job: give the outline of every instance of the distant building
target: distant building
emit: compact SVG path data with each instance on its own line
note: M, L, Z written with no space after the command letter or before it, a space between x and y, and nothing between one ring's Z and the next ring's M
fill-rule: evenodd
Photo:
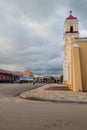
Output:
M0 69L0 83L5 83L10 82L10 83L15 81L19 79L20 76L21 75L16 72L2 69Z
M63 72L64 80L64 84L67 84L70 88L71 89L78 92L79 91L87 91L87 38L85 37L81 38L80 36L79 38L78 23L78 18L73 16L72 13L72 11L70 11L70 13L69 17L66 18L64 25L65 29L64 36L64 43L65 41L64 49L63 66Z
M21 73L25 75L31 76L35 75L33 73L28 70L23 71Z
M20 79L20 77L21 77L25 76L26 77L24 78L29 77L30 80L33 80L33 73L27 70L23 71L24 72L20 71L10 71L8 70L0 69L0 83L5 83L9 82L7 83L12 83Z
M28 70L24 70L26 71L22 71L18 72L22 75L20 78L23 82L27 81L28 82L33 82L34 74Z

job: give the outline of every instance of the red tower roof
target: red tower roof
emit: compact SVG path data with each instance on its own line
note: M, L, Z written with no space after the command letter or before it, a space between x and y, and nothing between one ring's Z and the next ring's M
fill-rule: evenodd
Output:
M77 17L75 17L72 15L72 11L70 11L70 13L69 17L65 18L68 20L75 19L77 19Z

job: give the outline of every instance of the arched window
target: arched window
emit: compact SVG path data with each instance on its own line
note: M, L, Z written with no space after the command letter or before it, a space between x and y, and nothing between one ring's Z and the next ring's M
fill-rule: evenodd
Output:
M73 26L70 27L70 31L72 34L73 30Z

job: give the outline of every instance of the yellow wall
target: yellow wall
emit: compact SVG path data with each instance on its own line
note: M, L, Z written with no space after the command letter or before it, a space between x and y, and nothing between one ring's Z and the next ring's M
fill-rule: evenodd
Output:
M78 91L76 92L81 91L87 91L87 40L83 39L79 40L81 39L76 40L73 38L72 38L68 40L65 46L64 52L65 51L66 53L67 49L66 49L70 43L71 45L71 85L69 85L70 87L73 91ZM78 45L80 47L75 47L74 45Z
M83 91L87 91L87 41L80 41L75 43L78 44L80 47L80 61L81 69L82 81L82 85Z
M79 46L75 47L73 45L72 50L72 87L74 91L82 91L82 83L81 72L80 59Z

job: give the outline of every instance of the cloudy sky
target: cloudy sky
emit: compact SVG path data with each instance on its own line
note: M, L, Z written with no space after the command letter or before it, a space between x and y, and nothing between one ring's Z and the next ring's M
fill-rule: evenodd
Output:
M87 6L87 0L36 0L0 0L0 68L4 69L15 70L23 70L28 69L36 74L58 74L62 73L62 64L63 48L64 44L63 39L63 24L65 19L69 14L69 10L73 10L73 15L78 17L79 19L79 24L80 36L87 36Z

